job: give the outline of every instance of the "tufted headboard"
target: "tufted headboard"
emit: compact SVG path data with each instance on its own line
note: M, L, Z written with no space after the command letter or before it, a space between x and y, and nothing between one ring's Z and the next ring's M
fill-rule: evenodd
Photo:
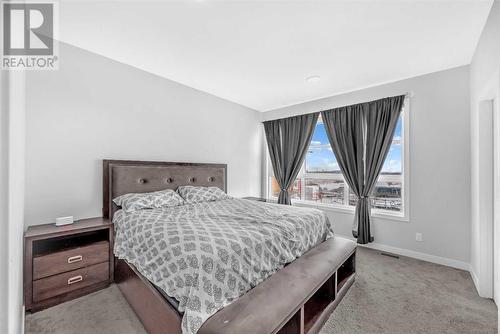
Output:
M227 191L227 164L187 163L114 160L103 160L103 207L102 209L103 217L112 219L115 211L119 208L113 203L112 199L118 196L128 193L139 193L170 189L176 190L178 186L184 185L205 186L214 186L218 187L224 191Z

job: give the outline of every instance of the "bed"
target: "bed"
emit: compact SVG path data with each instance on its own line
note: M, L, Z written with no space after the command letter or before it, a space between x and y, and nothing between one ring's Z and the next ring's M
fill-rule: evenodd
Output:
M211 202L184 205L168 210L145 210L133 213L124 213L111 199L124 194L172 189L185 185L214 186L226 192L227 166L222 164L205 164L104 160L103 165L103 215L114 220L116 233L115 247L115 280L123 294L146 328L151 333L316 333L353 283L355 275L355 244L351 241L334 236L328 221L320 211L232 198ZM194 247L193 239L198 239L198 249L190 253L188 247ZM197 265L192 267L185 264L193 261ZM162 254L168 254L168 266Z

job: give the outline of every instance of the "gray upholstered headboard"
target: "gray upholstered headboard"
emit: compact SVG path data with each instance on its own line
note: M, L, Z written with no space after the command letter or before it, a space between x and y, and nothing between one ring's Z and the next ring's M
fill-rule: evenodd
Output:
M119 208L113 203L112 199L118 196L128 193L139 193L170 189L176 190L178 186L184 185L205 186L214 186L218 187L224 191L227 191L227 164L186 163L114 160L103 160L103 217L112 219L115 211Z

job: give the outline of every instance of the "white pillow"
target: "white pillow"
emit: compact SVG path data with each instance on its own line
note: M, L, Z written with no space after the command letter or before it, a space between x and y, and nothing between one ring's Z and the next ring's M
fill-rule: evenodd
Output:
M113 199L113 202L127 212L145 209L151 209L158 208L179 206L184 204L184 201L182 197L174 191L170 189L165 190L146 193L131 193L122 195Z
M217 187L211 187L189 186L179 186L177 191L182 197L186 203L195 203L215 201L225 199L232 198L219 188Z

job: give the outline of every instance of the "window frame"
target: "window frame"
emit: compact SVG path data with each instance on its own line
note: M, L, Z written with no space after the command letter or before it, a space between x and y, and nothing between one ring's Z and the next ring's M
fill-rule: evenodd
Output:
M409 222L410 202L409 196L410 154L409 146L410 120L410 99L407 95L404 102L404 109L402 113L402 139L401 162L401 185L402 211L398 212L387 210L371 208L371 216L375 218L385 219L405 222ZM355 207L348 204L349 196L349 188L344 180L345 185L344 190L344 204L340 205L335 203L316 203L311 201L292 199L294 205L320 208L329 211L351 214L354 215ZM269 156L266 149L266 192L265 197L271 201L277 201L277 197L270 197L271 188L272 168ZM298 175L304 180L312 178L327 178L336 179L331 175L339 175L325 172L309 173L305 172L305 160ZM305 190L305 185L301 190L301 197L304 198ZM384 178L384 174L380 174L379 178ZM343 176L340 173L340 176L343 180Z

